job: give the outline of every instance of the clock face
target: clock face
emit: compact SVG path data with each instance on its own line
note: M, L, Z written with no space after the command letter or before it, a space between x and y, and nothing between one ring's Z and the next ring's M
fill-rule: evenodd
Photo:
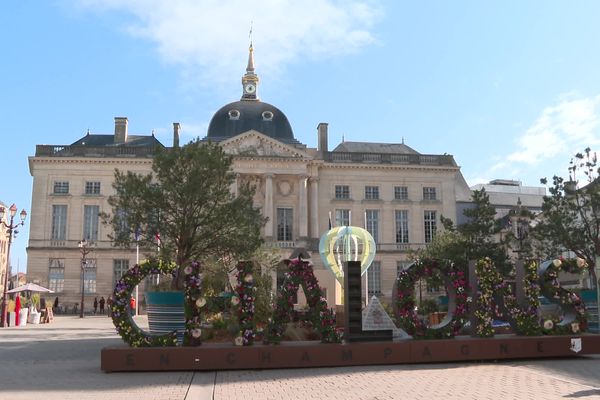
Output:
M256 91L256 88L254 84L253 84L250 83L245 85L245 89L246 93L252 94L253 93Z

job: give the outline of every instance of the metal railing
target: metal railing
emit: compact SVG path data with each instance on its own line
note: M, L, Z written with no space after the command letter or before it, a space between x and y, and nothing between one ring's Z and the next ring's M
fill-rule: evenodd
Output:
M80 145L76 146L62 145L36 145L36 151L35 156L64 157L152 157L155 152L155 146L88 146Z
M408 154L371 153L361 152L328 152L324 154L324 161L335 163L376 163L403 164L445 166L457 166L451 155L430 155Z

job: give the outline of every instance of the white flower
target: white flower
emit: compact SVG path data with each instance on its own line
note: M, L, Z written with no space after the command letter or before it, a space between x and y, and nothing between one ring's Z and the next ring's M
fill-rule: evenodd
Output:
M580 331L580 327L578 322L575 322L571 323L571 329L573 333L578 333Z
M202 308L206 303L206 299L203 297L200 298L196 300L196 305L198 308Z
M250 274L249 274L245 276L244 281L247 283L251 283L253 280L253 276Z
M558 268L559 267L562 265L562 261L559 259L554 259L553 261L553 265Z
M240 346L244 345L243 344L243 337L241 336L237 336L234 341L235 345Z
M186 266L184 269L184 273L187 275L191 274L192 272L192 267L190 266Z
M554 326L554 324L552 320L546 320L545 322L544 320L543 328L546 330L551 330Z
M585 260L581 258L577 258L576 261L576 265L580 268L581 268L585 267L587 263L586 262Z
M468 296L470 297L467 297L466 301L468 302L466 303L471 303L473 301L472 297Z
M193 338L199 338L201 335L201 329L193 329L191 333Z
M237 305L240 303L240 300L238 296L233 296L231 299L231 301L232 305L236 306Z

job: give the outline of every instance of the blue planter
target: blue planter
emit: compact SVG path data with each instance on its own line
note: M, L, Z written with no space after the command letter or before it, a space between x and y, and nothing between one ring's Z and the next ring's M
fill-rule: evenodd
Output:
M148 321L149 329L150 333L157 334L165 334L176 330L180 344L183 340L183 336L185 328L184 293L179 291L172 292L145 292Z

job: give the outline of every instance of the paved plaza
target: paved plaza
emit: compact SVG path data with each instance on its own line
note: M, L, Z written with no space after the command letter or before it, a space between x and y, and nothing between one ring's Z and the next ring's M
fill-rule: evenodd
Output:
M206 372L103 373L100 369L100 351L104 346L122 345L109 318L100 316L86 316L83 320L75 316L57 316L52 324L0 329L0 399L78 399L179 399L251 400L277 399L462 399L600 399L600 356L560 359L492 362L302 369ZM145 320L140 316L139 325L145 324Z

